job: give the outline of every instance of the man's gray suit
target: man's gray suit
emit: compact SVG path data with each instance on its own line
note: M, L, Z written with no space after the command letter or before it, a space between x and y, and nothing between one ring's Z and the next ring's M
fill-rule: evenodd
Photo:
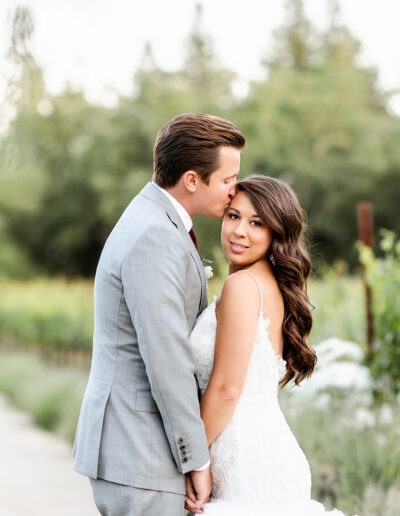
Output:
M206 282L203 265L190 237L172 203L155 185L149 183L131 202L112 231L104 247L96 272L93 353L90 375L81 410L74 445L75 469L86 476L143 489L185 494L184 473L202 467L209 459L206 435L200 415L197 384L194 372L194 365L188 339L197 317L207 305Z

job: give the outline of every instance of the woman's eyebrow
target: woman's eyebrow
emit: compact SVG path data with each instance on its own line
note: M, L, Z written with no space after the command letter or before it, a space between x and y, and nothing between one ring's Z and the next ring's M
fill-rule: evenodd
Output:
M240 213L240 211L235 208L229 207L228 209L233 211L237 213ZM258 214L254 214L250 217L253 218L257 218L261 219L261 218Z

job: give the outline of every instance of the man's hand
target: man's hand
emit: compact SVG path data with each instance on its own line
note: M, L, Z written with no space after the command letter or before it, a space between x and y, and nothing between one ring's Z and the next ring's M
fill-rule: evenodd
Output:
M187 497L185 505L185 508L196 514L202 514L204 511L204 504L209 502L212 485L210 470L209 468L202 471L193 471L186 475L186 493Z

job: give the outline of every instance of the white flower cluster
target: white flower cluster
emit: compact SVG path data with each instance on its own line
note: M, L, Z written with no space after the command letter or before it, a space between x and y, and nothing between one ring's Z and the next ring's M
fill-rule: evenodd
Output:
M207 265L208 266L204 266L204 269L206 277L207 280L213 277L213 271L212 267Z
M371 396L372 382L369 369L362 364L364 355L363 351L359 345L353 342L346 341L333 337L315 346L318 358L317 366L310 380L304 382L299 389L295 389L297 396L304 401L314 399L318 404L323 405L329 404L330 395L326 393L327 389L333 388L345 391L350 390L354 393ZM320 395L321 399L317 399Z

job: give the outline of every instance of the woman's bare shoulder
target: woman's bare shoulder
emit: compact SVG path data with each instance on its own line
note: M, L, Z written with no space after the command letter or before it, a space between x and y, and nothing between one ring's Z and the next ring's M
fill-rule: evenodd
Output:
M257 285L253 277L249 273L243 270L230 275L225 281L219 298L217 301L217 305L224 306L245 308L250 310L259 305L259 294Z

